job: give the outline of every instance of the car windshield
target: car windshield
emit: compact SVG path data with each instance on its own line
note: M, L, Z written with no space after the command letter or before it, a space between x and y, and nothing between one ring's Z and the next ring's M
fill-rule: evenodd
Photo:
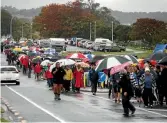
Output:
M12 68L9 67L7 68L1 68L1 72L4 71L16 71L16 69L11 67Z

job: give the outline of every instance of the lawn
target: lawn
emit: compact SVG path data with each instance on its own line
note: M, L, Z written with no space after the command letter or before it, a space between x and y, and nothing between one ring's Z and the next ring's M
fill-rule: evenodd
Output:
M0 118L0 122L9 122L9 121L3 118ZM6 112L5 111L1 106L1 115L2 117L2 113Z
M112 56L117 55L123 55L130 54L134 54L138 56L138 58L145 58L152 54L152 51L150 50L145 50L144 53L140 53L136 54L135 53L131 51L119 52L97 52L99 51L92 52L92 54L97 55L112 55L110 56L114 55ZM64 52L63 51L62 56L67 56L69 54L74 53L78 53L74 51L72 52Z

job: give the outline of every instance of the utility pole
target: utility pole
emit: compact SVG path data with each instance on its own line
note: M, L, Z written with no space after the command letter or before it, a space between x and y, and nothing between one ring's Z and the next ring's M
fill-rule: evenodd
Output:
M12 28L14 16L12 16L10 23L10 35L12 39L13 37L12 32Z
M23 32L23 23L22 25L22 39L24 35Z
M96 22L95 20L95 24L94 35L94 41L96 38Z
M90 21L90 40L91 42L91 37L92 39L91 34L92 26L91 25L92 25Z
M112 42L113 40L113 20L112 22Z
M32 35L32 22L31 25L31 40L33 38Z

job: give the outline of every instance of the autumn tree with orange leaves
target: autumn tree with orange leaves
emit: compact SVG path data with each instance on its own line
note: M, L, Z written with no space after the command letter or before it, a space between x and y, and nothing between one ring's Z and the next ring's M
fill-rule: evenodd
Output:
M153 44L161 41L164 39L167 39L167 24L165 22L156 20L155 19L143 18L142 19L138 19L136 23L133 24L132 29L130 35L130 37L134 40L140 39L145 40L149 42L151 43L149 44Z
M37 30L40 31L41 35L44 37L51 37L49 36L56 37L69 37L77 35L82 28L83 28L85 24L88 25L89 25L89 23L95 19L95 16L88 11L89 10L82 9L81 5L79 1L75 1L77 2L70 2L67 4L51 4L42 8L42 10L39 16L36 16L34 20L34 25Z

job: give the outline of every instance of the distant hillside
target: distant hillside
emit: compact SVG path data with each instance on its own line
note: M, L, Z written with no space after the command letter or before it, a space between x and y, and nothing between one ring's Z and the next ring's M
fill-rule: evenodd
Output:
M112 15L122 24L131 24L137 21L136 20L136 19L141 18L151 18L164 21L167 22L167 12L152 12L148 13L144 12L126 12L116 11L112 11ZM38 8L26 9L17 10L19 9L9 6L4 6L6 7L1 7L4 9L10 12L11 14L20 18L25 18L31 20L32 20L33 17L39 15L40 12L42 7Z

